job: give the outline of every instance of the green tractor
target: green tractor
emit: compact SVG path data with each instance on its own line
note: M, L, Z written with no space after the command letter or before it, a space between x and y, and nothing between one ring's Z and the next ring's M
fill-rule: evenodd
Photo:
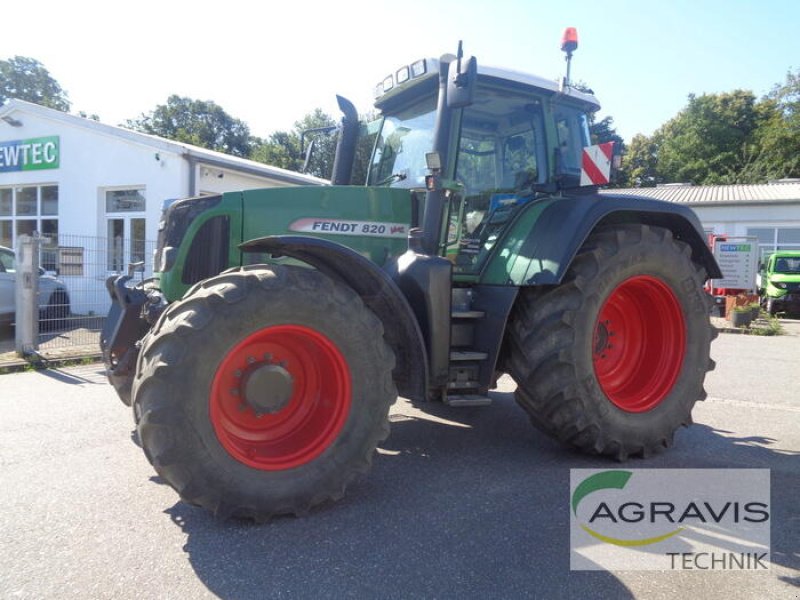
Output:
M598 195L596 183L608 174L609 148L591 147L586 116L600 107L592 94L519 72L483 67L459 54L421 60L396 70L377 87L375 106L380 113L366 186L349 185L360 128L353 105L340 98L343 115L331 185L232 192L176 201L165 210L159 235L154 278L135 285L125 276L108 280L113 305L100 343L110 379L124 403L132 405L141 445L157 473L187 501L221 515L262 520L281 513L302 514L320 503L341 498L348 484L369 469L376 446L389 434L388 410L399 394L415 402L443 402L454 407L490 404L488 393L505 372L517 383L515 398L537 428L582 451L614 457L647 456L669 446L678 427L689 424L694 403L704 398L703 379L713 365L708 353L714 336L703 281L721 276L696 216L686 207L628 196ZM569 57L577 42L563 42Z

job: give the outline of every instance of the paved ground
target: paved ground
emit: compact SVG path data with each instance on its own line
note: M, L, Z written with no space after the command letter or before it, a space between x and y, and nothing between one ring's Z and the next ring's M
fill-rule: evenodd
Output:
M0 375L0 598L309 598L375 597L708 598L800 598L800 386L800 325L792 325L788 337L720 336L712 349L719 368L708 377L709 399L695 409L695 426L679 432L673 450L649 460L629 463L634 467L750 467L771 469L773 510L772 569L761 573L643 572L569 572L568 487L570 467L610 467L613 463L572 453L530 428L511 398L508 380L489 408L455 409L439 406L425 414L401 400L393 411L392 436L382 447L369 477L352 488L345 500L302 519L286 518L261 526L237 522L219 523L203 511L181 504L172 490L161 484L133 441L130 413L116 399L97 366Z

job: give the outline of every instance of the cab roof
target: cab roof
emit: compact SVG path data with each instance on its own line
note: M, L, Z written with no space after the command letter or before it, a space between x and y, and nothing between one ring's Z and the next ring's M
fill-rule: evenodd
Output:
M478 63L478 81L495 79L501 82L512 82L527 87L553 94L562 94L585 105L588 110L593 112L600 108L600 104L593 93L582 92L571 86L562 87L558 81L519 71L491 66L484 66ZM424 83L435 84L440 69L441 59L427 58L416 62L412 65L424 64L424 73L417 76L407 76L407 80L402 83L396 83L397 74L410 71L404 71L407 67L403 66L393 74L388 75L383 81L376 86L375 97L375 106L380 109L387 103L407 90L416 89ZM448 61L456 59L453 57L447 57ZM387 81L390 85L387 91Z

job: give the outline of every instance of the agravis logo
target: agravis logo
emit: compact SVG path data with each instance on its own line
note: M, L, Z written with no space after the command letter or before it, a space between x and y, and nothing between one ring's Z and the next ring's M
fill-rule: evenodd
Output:
M587 496L596 491L604 489L624 489L632 475L631 471L605 471L591 476L584 480L572 494L572 508L576 518L578 505ZM681 532L683 526L661 535L638 539L621 539L601 534L584 524L580 524L581 528L595 538L606 543L622 546L643 546L653 544L669 538ZM642 506L636 503L626 503L620 506L620 519L627 520L643 516ZM601 502L588 521L591 523L600 518L609 518L616 522L614 515L610 508L605 502ZM626 518L622 513L632 507L636 512L631 511L630 516Z
M639 470L572 470L570 502L572 569L643 569L708 568L691 565L710 564L712 569L736 569L763 568L769 553L770 517L768 470L726 469L711 470L673 469L643 469ZM697 561L695 556L707 556L708 560Z

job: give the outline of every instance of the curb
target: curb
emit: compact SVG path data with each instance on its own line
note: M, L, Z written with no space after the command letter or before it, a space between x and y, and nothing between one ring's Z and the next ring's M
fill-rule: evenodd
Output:
M18 357L11 360L0 362L0 375L27 371L30 370L45 370L49 368L57 368L81 364L101 362L103 357L98 353L96 354L53 358L41 357L45 360L26 360Z

